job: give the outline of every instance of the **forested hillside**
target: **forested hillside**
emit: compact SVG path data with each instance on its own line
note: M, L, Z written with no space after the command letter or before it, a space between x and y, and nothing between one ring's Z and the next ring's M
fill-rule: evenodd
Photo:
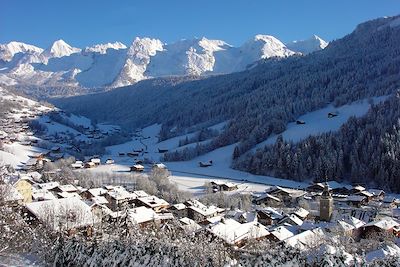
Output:
M183 81L179 78L160 79L141 82L136 85L94 95L54 100L57 105L72 112L84 115L99 121L110 121L132 129L156 123L162 123L161 140L195 127L199 128L224 121L229 121L225 131L214 140L214 146L222 146L240 141L239 152L243 153L272 134L282 132L288 123L304 113L318 109L331 102L340 105L371 96L386 95L395 91L400 85L399 73L400 67L400 29L395 22L400 17L393 17L374 20L359 25L353 33L339 40L331 42L326 49L304 56L294 56L289 58L266 60L248 71L198 80Z
M307 180L311 178L317 181L324 181L326 176L337 181L349 181L355 183L367 184L372 187L376 187L391 191L400 192L400 168L399 164L400 158L400 94L398 93L385 102L373 107L366 116L359 118L353 118L341 127L340 131L328 133L317 136L312 136L298 143L286 142L280 137L274 145L266 146L253 154L248 153L235 161L234 167L257 174L270 175L297 180Z

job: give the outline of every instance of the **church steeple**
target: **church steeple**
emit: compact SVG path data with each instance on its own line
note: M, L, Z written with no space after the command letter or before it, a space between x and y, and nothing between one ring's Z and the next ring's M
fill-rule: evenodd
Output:
M321 196L320 201L320 220L326 221L330 221L332 215L333 209L333 199L330 192L329 187L327 180L327 176L326 176L324 185L324 189Z

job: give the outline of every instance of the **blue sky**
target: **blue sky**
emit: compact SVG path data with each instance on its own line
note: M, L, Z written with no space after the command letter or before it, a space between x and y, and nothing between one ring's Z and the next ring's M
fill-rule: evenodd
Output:
M333 0L329 1L319 0L288 0L284 1L272 0L204 0L200 1L182 0L157 0L137 1L119 0L115 1L97 0L24 0L0 0L1 7L0 24L0 44L14 40L33 44L44 48L50 45L53 41L61 38L71 45L78 47L84 47L93 44L114 41L120 41L129 45L135 36L145 36L158 38L165 42L172 42L180 39L206 36L211 39L221 39L233 45L239 45L257 34L270 34L285 42L307 38L315 33L327 41L340 38L349 33L361 22L378 17L395 15L400 14L400 0Z

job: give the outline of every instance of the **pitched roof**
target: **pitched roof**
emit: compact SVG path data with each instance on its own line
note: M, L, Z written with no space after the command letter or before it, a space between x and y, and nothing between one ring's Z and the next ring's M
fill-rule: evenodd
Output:
M279 240L281 241L293 236L295 235L284 226L280 226L271 231L271 234Z
M138 198L138 200L150 207L153 208L161 206L168 206L169 204L168 202L163 199L159 198L156 196L145 196L147 197L142 197Z
M309 214L310 212L306 210L305 209L300 207L300 208L297 209L292 213L298 216L300 218L306 218Z
M50 227L54 230L67 230L75 228L80 228L86 226L91 225L100 221L100 219L92 213L90 207L82 201L75 197L70 198L66 198L51 200L30 203L26 204L26 208L41 221L45 224Z
M374 221L364 225L364 227L375 226L381 229L385 230L389 230L396 226L399 226L400 224L391 218L387 217L384 218L378 221Z
M135 224L139 224L155 220L157 218L157 214L155 213L153 209L142 206L140 207L138 207L128 210L128 218Z
M266 227L260 224L252 222L248 223L242 224L232 219L224 219L210 227L208 231L222 239L227 243L232 245L237 243L245 239L251 239L258 238L266 236L270 234Z
M300 249L300 250L304 250L313 246L318 245L318 241L323 239L325 235L322 229L320 228L315 228L317 229L309 230L305 231L301 233L288 238L284 241L285 244L292 247L296 247Z

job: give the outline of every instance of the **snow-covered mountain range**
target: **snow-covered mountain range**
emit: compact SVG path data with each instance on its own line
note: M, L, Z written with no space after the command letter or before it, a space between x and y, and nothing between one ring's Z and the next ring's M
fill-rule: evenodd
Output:
M100 44L82 49L74 47L61 40L57 40L49 47L45 49L19 42L11 42L7 44L0 44L0 84L49 87L55 86L82 87L90 88L95 87L119 87L133 84L141 80L153 77L218 74L235 72L244 70L257 61L274 57L286 57L298 54L307 54L324 48L328 44L316 35L309 40L292 42L286 45L274 37L267 35L258 35L238 47L234 47L221 40L211 40L203 37L187 40L181 40L174 43L167 44L157 39L135 37L129 48L120 42Z

